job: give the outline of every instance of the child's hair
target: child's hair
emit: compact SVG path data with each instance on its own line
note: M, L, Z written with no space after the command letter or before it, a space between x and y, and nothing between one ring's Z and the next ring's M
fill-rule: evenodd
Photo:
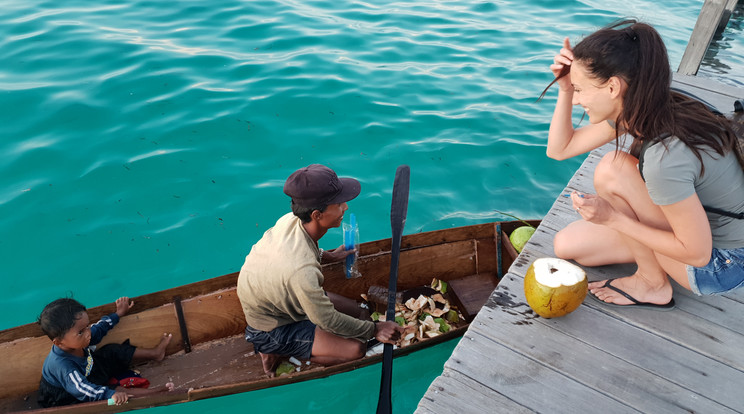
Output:
M52 340L63 337L67 331L71 329L79 318L78 316L81 312L85 312L86 308L76 300L69 298L62 298L54 301L45 306L38 320L43 332Z

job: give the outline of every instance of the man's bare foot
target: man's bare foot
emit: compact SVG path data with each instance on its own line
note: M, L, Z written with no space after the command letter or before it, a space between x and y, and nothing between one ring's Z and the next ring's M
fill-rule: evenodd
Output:
M663 305L669 303L672 297L673 290L671 284L665 275L662 286L652 286L645 277L637 273L630 276L612 280L611 285L615 290L605 286L606 280L589 283L588 287L590 292L599 299L605 302L620 305L633 305L632 301L616 290L620 290L634 298L639 302Z
M258 352L261 357L263 368L268 377L271 378L275 377L275 370L279 363L281 356L276 354L265 354Z

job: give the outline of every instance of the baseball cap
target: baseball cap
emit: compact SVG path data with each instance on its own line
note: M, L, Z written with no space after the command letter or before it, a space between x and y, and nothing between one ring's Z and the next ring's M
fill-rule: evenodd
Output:
M311 164L292 173L286 181L284 187L284 193L291 197L294 202L305 207L314 207L323 205L338 204L352 200L360 194L361 186L357 180L352 178L339 178L333 170L321 164Z

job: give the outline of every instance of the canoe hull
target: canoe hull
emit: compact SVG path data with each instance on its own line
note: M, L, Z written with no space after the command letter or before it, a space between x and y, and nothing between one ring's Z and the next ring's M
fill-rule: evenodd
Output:
M154 362L138 367L154 386L172 379L177 387L176 391L150 397L133 399L125 406L109 407L100 402L45 409L39 411L111 412L197 400L265 388L327 376L380 362L379 355L329 367L304 364L300 372L271 379L266 378L251 346L242 339L245 322L235 289L238 272L134 298L135 306L105 338L103 343L120 342L130 337L136 346L151 347L158 343L163 332L171 332L174 336L166 352L169 356L161 363ZM465 308L471 301L476 312L499 281L497 275L505 272L517 256L505 235L523 224L517 221L481 224L403 236L398 277L398 291L427 285L435 278L455 283L463 292L454 295L454 303ZM35 400L42 364L51 346L48 338L42 334L36 323L0 331L0 353L7 362L0 367L0 411L38 410ZM343 263L327 265L323 268L326 290L357 300L373 286L387 286L390 263L390 238L361 244L357 265L363 277L346 280ZM397 350L395 356L403 355L462 335L468 327L464 325L447 333ZM113 310L110 304L88 309L91 320L96 320ZM467 283L468 278L479 281Z

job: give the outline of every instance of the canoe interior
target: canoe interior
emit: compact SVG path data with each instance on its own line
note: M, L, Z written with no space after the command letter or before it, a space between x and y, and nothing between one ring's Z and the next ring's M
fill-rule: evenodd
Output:
M135 346L151 347L157 344L163 332L171 332L174 337L167 350L167 356L163 362L151 362L137 367L154 387L172 381L176 386L176 391L151 397L130 400L127 405L109 407L100 402L41 410L35 402L42 364L52 344L35 323L0 331L0 355L4 356L0 369L0 412L35 410L39 411L110 412L190 401L274 386L321 377L375 363L382 359L379 355L331 367L303 363L299 372L272 379L266 378L251 344L246 343L242 335L245 323L235 288L238 273L234 273L134 298L135 306L105 338L102 343L121 342L129 337ZM504 274L517 256L506 235L524 223L517 221L509 221L468 226L403 236L398 274L398 290L402 291L430 284L433 278L449 281L456 291L447 293L454 305L471 308L472 317L489 296L498 282L497 274ZM361 244L358 265L362 278L346 279L342 263L327 265L323 268L326 290L357 300L373 286L388 287L391 241L387 239ZM443 335L395 351L397 356L462 335L467 328L466 320L459 327ZM113 310L113 305L109 304L89 309L90 318L94 321ZM184 341L173 298L180 298L188 342ZM501 269L496 251L501 248ZM186 342L190 345L190 352L184 352ZM530 221L536 227L539 221Z

